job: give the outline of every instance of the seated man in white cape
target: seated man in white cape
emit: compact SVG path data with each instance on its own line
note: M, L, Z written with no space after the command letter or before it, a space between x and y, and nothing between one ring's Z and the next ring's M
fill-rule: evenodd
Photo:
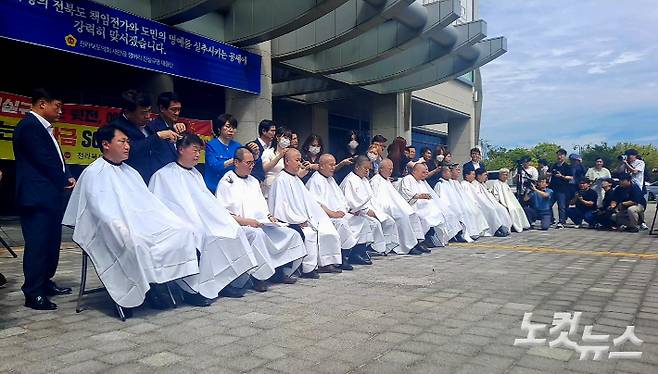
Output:
M504 237L509 235L509 229L511 226L511 219L505 209L506 220L504 216L500 215L500 211L496 207L493 202L500 206L500 204L491 196L491 201L488 195L490 194L483 185L480 189L480 182L477 181L476 176L476 171L472 170L469 172L463 171L463 179L461 183L464 188L472 197L477 203L479 207L479 211L486 219L489 227L488 234L490 236Z
M524 211L518 200L507 183L509 176L509 169L504 168L499 170L499 175L498 180L491 181L490 191L501 205L506 208L512 220L512 228L517 232L521 232L525 229L530 228L530 224Z
M478 221L469 212L466 207L466 205L460 195L460 191L456 190L451 180L451 173L449 167L443 166L440 170L441 176L433 189L440 197L448 200L453 213L455 214L462 224L464 228L463 233L463 239L468 242L475 240L479 237L483 228L478 227Z
M257 248L253 249L244 232L221 204L206 187L203 177L196 168L204 143L197 135L188 132L183 134L177 143L178 160L168 164L156 172L149 181L149 190L176 214L194 228L196 248L199 252L199 274L193 277L187 278L178 283L185 292L186 298L191 293L197 292L206 298L213 299L220 295L240 298L244 292L243 287L249 278L243 274L249 272L258 279L267 279L275 272Z
M297 226L303 233L307 254L302 261L302 272L301 276L305 278L319 279L318 265L324 272L341 272L341 239L339 235L331 221L297 175L301 167L302 156L298 150L291 148L284 155L284 169L275 179L270 190L268 200L269 210L276 219L288 224L292 227Z
M364 215L359 212L350 213L344 194L333 177L336 164L335 158L330 154L323 154L319 160L319 170L307 181L306 186L325 212L331 219L341 238L341 246L344 263L347 256L349 264L368 265L372 264L366 252L368 245L372 245L372 248L381 253L386 253L386 242L381 225L377 219Z
M262 247L269 263L276 268L275 276L270 280L288 284L295 283L296 279L292 277L292 273L301 265L301 259L307 254L302 237L297 231L278 222L270 212L260 186L260 182L254 177L250 175L255 163L253 153L245 147L240 147L235 152L233 157L235 169L228 172L221 178L215 195L237 222L241 225L252 245ZM257 287L263 287L262 281L258 281Z
M373 203L374 193L367 177L372 169L371 161L366 156L360 155L354 161L353 171L348 174L343 180L339 186L347 204L348 209L351 214L371 220L376 220L380 224L384 237L384 243L373 243L372 247L376 251L382 253L387 253L400 246L400 241L398 235L398 229L396 223L392 217L382 210L376 208ZM404 253L408 253L407 249Z
M434 191L425 180L428 174L428 169L426 163L418 163L412 168L412 173L401 179L400 186L400 193L410 204L415 210L425 228L429 231L426 237L426 243L435 246L446 246L450 240L459 234L462 229L461 225L454 215L445 213L445 207L439 202L439 198Z
M474 229L478 236L474 236L471 238L476 238L480 236L492 236L489 233L489 226L487 221L483 214L481 214L479 205L477 202L471 184L461 184L462 171L459 164L454 163L450 167L450 183L462 204L464 210L467 215L474 223Z
M388 158L381 161L378 173L371 178L370 183L373 193L373 197L370 203L377 209L383 211L392 217L396 223L400 245L394 249L394 253L419 255L425 252L426 248L418 248L423 246L422 242L425 238L426 231L423 231L423 225L414 210L400 194L390 181L393 169L393 162Z
M157 290L157 286L179 278L195 276L199 271L193 228L171 211L155 196L148 189L138 172L123 162L128 158L130 146L127 135L111 124L99 129L95 134L95 139L103 154L83 171L73 191L63 218L63 225L74 226L73 240L89 255L103 284L114 301L122 307L131 308L141 305L149 292L149 298L153 306L160 308L166 307L164 299L157 301L157 291L148 291L152 287Z

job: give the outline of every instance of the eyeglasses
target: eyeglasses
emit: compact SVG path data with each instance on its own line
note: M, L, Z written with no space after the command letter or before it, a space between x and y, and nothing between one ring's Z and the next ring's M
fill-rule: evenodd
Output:
M255 161L246 161L238 160L239 162L244 163L249 166L253 166L255 165Z

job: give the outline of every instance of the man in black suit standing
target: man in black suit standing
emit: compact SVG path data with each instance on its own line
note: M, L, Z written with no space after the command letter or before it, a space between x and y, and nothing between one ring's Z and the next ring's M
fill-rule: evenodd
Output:
M262 155L265 150L271 147L274 138L276 134L277 125L274 121L265 119L259 123L258 130L259 137L254 141L247 144L247 147L255 154L258 150L258 156L251 174L258 180L262 182L265 178L265 172L262 165Z
M146 125L146 130L150 135L156 134L160 131L172 130L178 134L186 131L186 125L178 120L182 109L182 104L178 95L173 92L163 92L158 96L157 101L159 109L159 116ZM147 182L155 172L169 163L177 161L178 157L178 153L174 143L166 139L161 139L158 141L154 141L151 148L150 157L150 169Z
M467 162L463 165L463 173L468 174L472 171L482 170L486 170L485 164L481 162L482 157L480 149L476 147L470 150L471 161Z
M25 243L23 262L25 281L22 287L25 298L25 306L39 310L53 310L58 307L49 300L48 296L70 294L72 289L58 286L51 280L57 270L61 240L61 224L65 199L65 189L74 188L75 181L66 168L61 150L54 137L52 123L58 121L62 113L62 100L42 88L34 90L31 111L17 124L13 136L13 147L16 163L16 180L17 202L19 207L22 231Z
M135 90L127 90L121 94L122 108L122 114L110 123L118 128L127 135L130 140L130 154L126 163L137 170L147 185L152 175L162 166L162 160L168 160L167 156L171 151L170 147L181 137L175 130L167 128L159 130L152 130L148 126L151 109L151 101L149 97ZM176 152L173 160L177 159Z

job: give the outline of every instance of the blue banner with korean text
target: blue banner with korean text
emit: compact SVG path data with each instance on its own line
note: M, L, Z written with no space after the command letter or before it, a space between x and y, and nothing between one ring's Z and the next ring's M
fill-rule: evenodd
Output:
M191 79L256 94L260 94L260 56L232 46L90 1L36 0L0 0L0 37L6 38L77 54L98 58L159 72Z

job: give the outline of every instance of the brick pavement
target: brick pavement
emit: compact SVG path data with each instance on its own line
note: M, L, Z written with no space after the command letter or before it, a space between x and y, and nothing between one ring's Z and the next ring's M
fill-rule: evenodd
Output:
M533 231L502 238L484 238L472 245L453 245L422 256L392 256L376 259L375 265L336 275L323 275L321 280L301 280L293 286L275 285L266 293L249 293L243 299L220 299L208 308L184 307L162 312L140 307L126 323L115 318L105 293L86 296L87 311L75 314L75 296L54 298L60 308L55 312L37 312L22 307L20 259L12 259L0 249L0 269L11 281L0 293L0 372L53 372L70 373L117 372L181 373L205 371L216 373L388 373L658 373L658 260L640 257L634 254L658 254L658 237L641 234L598 232L580 228L543 232ZM543 347L525 348L513 346L514 339L526 337L519 327L525 311L533 311L533 323L551 323L554 312L583 311L578 334L586 324L593 324L595 334L621 335L627 325L636 325L636 335L643 340L641 360L580 361L573 350ZM57 281L78 290L80 253L72 248L63 251ZM627 257L606 256L607 252L629 252ZM633 350L628 342L623 350ZM554 253L558 249L571 251Z

